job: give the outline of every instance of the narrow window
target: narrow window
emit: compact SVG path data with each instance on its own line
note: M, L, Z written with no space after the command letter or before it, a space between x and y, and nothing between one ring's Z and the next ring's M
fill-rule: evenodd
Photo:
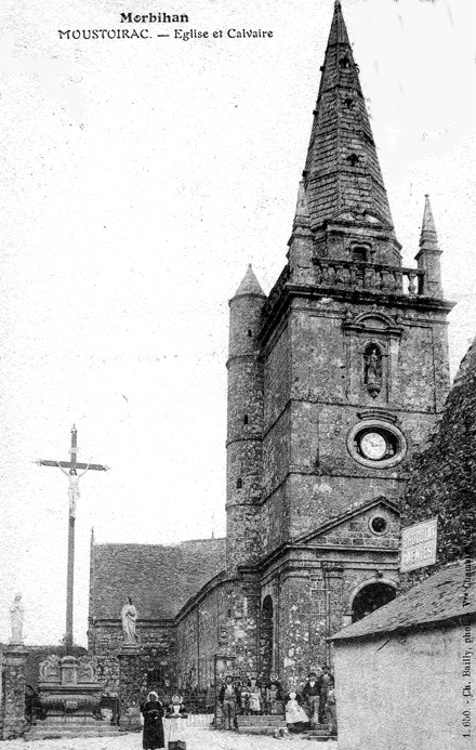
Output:
M352 257L353 261L358 262L367 262L367 248L363 246L356 246L352 248Z
M250 339L252 337L252 333L251 329L248 329L248 330L247 334Z
M245 414L243 419L244 425L248 425L249 419L247 414Z
M236 484L237 489L241 489L242 487L242 479L240 478L238 478Z

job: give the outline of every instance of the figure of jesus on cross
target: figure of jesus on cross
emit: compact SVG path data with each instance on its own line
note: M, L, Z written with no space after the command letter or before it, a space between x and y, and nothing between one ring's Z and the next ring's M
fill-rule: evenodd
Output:
M79 497L79 479L91 470L100 471L107 471L109 467L105 465L89 463L78 463L77 458L78 449L77 444L77 431L75 425L72 426L71 433L70 461L39 460L37 465L59 468L67 476L69 483L68 491L69 503L68 546L67 587L66 618L66 629L65 644L68 652L73 644L73 605L75 526L76 508ZM82 470L78 475L78 469Z

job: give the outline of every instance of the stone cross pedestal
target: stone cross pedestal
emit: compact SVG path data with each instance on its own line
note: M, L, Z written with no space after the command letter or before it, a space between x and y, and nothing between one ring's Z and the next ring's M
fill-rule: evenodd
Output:
M119 697L121 709L120 722L120 728L133 731L139 731L141 727L140 698L143 678L143 671L142 662L140 658L141 652L140 646L135 644L123 644L121 650L118 655L120 675L119 682Z
M39 691L41 704L47 717L33 726L26 739L41 739L47 737L87 737L113 735L117 734L118 728L104 722L101 718L99 708L103 690L102 685L96 681L92 660L87 656L76 657L69 655L64 656L50 655L39 665Z
M11 644L3 648L2 670L4 683L3 706L0 705L3 715L3 726L1 739L6 740L21 737L24 733L26 727L25 714L26 660L29 652L21 645Z

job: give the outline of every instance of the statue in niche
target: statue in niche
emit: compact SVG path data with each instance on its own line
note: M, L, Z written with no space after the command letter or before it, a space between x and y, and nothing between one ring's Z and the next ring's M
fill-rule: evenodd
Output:
M137 643L136 629L137 611L130 597L128 597L127 602L122 608L121 613L123 635L124 643L127 645L133 645Z
M382 384L382 354L380 348L375 344L370 344L365 348L364 359L364 381L371 396L375 398L381 390Z
M21 593L17 593L14 598L14 600L10 608L11 624L11 632L12 630L11 641L12 644L23 644L23 632L24 610Z

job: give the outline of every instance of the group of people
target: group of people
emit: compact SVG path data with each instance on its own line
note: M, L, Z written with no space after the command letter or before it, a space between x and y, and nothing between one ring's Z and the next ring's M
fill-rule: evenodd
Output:
M146 702L141 705L141 712L144 718L143 735L143 750L158 750L165 747L163 718L167 719L168 750L186 750L185 729L187 714L181 695L173 695L170 703L165 709L156 692L152 691L148 694Z
M337 734L337 728L334 685L334 679L327 665L315 672L310 672L305 681L291 691L284 690L276 674L272 673L265 684L251 677L245 685L228 674L218 694L218 700L223 716L225 730L238 730L237 716L241 714L284 714L289 731L297 732L323 724L329 724L330 734Z

